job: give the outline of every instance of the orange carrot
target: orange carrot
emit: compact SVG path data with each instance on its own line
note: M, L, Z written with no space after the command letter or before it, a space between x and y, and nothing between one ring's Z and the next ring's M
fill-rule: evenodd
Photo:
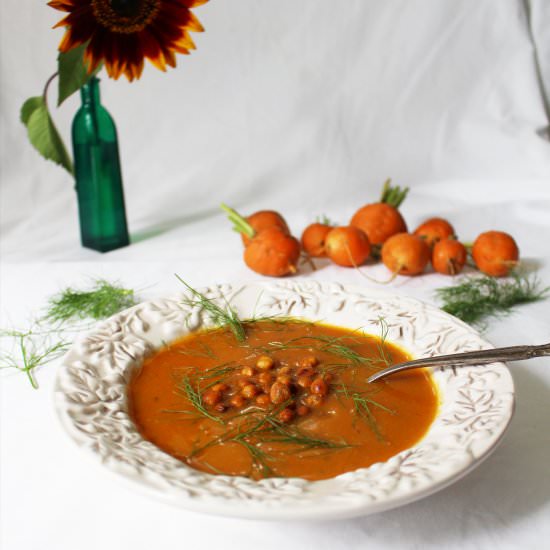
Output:
M475 241L472 250L472 256L478 269L487 275L496 277L505 276L518 264L519 256L519 249L514 239L508 233L497 231L489 231L479 235Z
M265 229L273 227L277 227L281 229L283 233L290 234L288 226L282 215L275 211L269 210L262 210L252 214L246 218L247 221L257 234ZM249 245L251 238L244 234L241 234L242 239L245 246Z
M390 237L384 244L382 248L382 261L390 271L395 274L408 275L416 275L423 272L430 259L430 250L424 240L417 236L407 233L399 233Z
M306 227L301 237L301 242L303 250L311 257L324 257L327 255L325 249L325 242L327 234L333 229L330 225L323 223L312 223Z
M436 242L432 252L432 265L435 271L447 275L455 275L461 272L467 260L467 251L465 246L460 242L454 239L447 239Z
M334 227L327 235L325 241L325 248L327 256L336 264L346 267L356 267L364 263L369 256L371 247L368 238L364 232L354 226Z
M392 187L388 179L384 185L381 198L379 202L365 205L356 212L351 219L350 224L362 230L367 236L372 245L380 246L390 237L395 234L407 231L407 227L405 222L398 209L408 193L408 188L401 190L400 186Z
M260 274L275 277L280 277L296 273L301 250L298 240L282 231L280 227L270 227L258 233L251 241L244 251L244 260L247 266L254 271Z
M247 237L248 244L244 251L244 261L248 267L259 274L276 277L280 277L296 273L301 250L299 242L289 234L287 226L281 227L272 225L260 230L256 230L247 219L243 218L239 213L222 203L221 208L226 212L233 225L234 230Z
M438 241L444 240L455 236L455 232L453 227L446 219L434 217L436 218L431 218L422 223L414 232L414 234L424 239L427 245L432 249Z

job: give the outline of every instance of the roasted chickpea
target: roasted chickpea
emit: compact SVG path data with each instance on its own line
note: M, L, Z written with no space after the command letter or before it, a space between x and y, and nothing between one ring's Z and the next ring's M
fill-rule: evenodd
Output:
M297 369L297 373L296 373L298 377L305 376L310 377L316 374L316 370L312 367L301 367Z
M302 388L309 388L312 382L311 378L308 376L300 376L297 380L297 385L301 387Z
M280 375L278 376L277 377L277 382L279 382L288 386L290 386L292 382L292 377L288 375Z
M254 375L255 373L254 367L246 366L241 369L241 373L242 375L250 377Z
M281 422L286 423L290 422L294 417L295 415L294 411L290 408L286 407L279 413L278 417Z
M238 408L242 408L243 407L245 403L245 399L240 395L235 395L230 399L230 404L234 407Z
M223 403L219 403L214 406L214 410L221 413L225 412L227 408Z
M274 363L273 359L268 356L263 355L258 358L258 359L256 363L256 367L261 370L267 370L272 368L274 364Z
M228 390L229 388L229 386L227 384L223 383L218 383L213 386L212 386L211 390L215 392L224 392Z
M298 365L300 367L309 367L311 368L316 366L319 362L317 358L315 356L311 355L312 356L307 356L299 360Z
M283 403L289 399L291 395L290 388L286 385L279 382L275 382L271 387L270 392L270 398L272 403L277 404Z
M258 375L258 382L262 384L269 384L271 383L273 378L271 373L269 372L263 372Z
M263 394L258 395L255 400L256 404L263 407L269 405L271 401L270 396L265 393L261 393Z
M318 377L311 383L310 390L312 394L316 394L321 396L325 396L327 394L328 390L328 386L324 379L320 377Z
M296 410L297 415L299 416L303 416L307 415L310 411L309 407L308 407L305 405L299 405Z
M291 373L291 367L289 366L286 366L279 368L277 374L279 375L277 376L283 375L287 375Z
M212 390L208 390L210 391L205 392L202 397L203 402L208 406L213 406L220 402L221 400L221 394L218 392Z
M304 400L305 405L309 407L316 407L320 405L322 403L323 399L320 395L316 394L312 395L308 395Z
M258 389L255 385L251 384L247 384L249 385L244 386L241 391L241 395L246 398L249 399L253 398L258 393Z
M241 378L237 380L237 385L239 388L243 388L248 385L250 384L250 383L249 379L245 378Z

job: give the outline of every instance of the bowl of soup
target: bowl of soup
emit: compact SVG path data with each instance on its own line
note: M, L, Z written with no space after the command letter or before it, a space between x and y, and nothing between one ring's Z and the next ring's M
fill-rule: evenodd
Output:
M367 377L386 366L410 359L491 347L472 328L440 310L416 300L366 288L298 279L283 282L217 285L139 304L94 327L72 347L59 371L56 386L56 406L63 424L72 439L122 480L151 495L184 508L228 516L264 519L313 519L351 517L386 510L426 496L460 478L489 455L503 436L513 411L514 394L511 376L505 365L497 363L484 366L406 371L369 385Z

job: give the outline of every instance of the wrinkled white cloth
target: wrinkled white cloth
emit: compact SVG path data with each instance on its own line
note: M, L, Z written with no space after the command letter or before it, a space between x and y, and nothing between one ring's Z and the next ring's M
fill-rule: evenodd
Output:
M260 279L243 265L241 244L217 208L222 200L248 213L259 208L281 209L295 234L321 213L344 225L359 206L376 198L385 177L412 188L402 210L411 228L432 214L450 218L461 239L469 241L488 228L508 231L517 238L525 265L550 285L550 150L544 84L550 72L550 13L547 1L493 0L343 0L267 0L213 1L195 11L208 32L194 37L199 48L165 76L149 67L139 84L102 80L102 97L118 125L132 246L103 255L80 247L75 196L69 176L31 151L16 113L24 98L39 93L46 78L55 70L54 56L60 33L49 29L62 15L42 5L3 0L0 9L1 100L0 326L23 326L63 286L84 286L94 276L120 281L148 299L178 290L175 271L194 285ZM128 489L74 446L56 420L52 396L56 367L53 363L37 372L40 390L33 390L22 374L2 372L0 378L0 547L7 550L127 548L140 549L184 547L341 550L371 548L539 549L550 536L549 413L550 365L548 358L510 365L517 388L517 409L509 431L493 455L464 479L431 497L383 514L348 521L274 524L209 517L168 507ZM519 307L511 316L491 322L485 336L496 346L550 341L550 301ZM419 278L398 278L386 289L436 303L433 289L453 282L432 272ZM303 268L302 277L374 286L357 272L322 263L316 273ZM73 97L54 116L66 139L79 99ZM383 280L388 274L383 266L368 267L368 275Z
M550 144L544 137L548 123L531 35L537 36L540 67L545 75L550 65L547 0L532 1L533 22L530 26L523 0L388 0L381 2L374 0L240 0L236 2L213 1L195 10L207 32L193 35L198 47L191 56L178 57L179 68L163 74L148 65L140 82L102 80L102 97L118 126L129 222L136 240L212 215L220 201L249 209L269 206L286 210L297 206L309 215L366 202L389 176L399 184L425 188L445 198L448 187L459 198L492 184L498 190L481 201L499 200L500 195L528 183L548 187L550 172ZM54 56L62 31L49 29L63 13L16 0L1 1L2 102L1 157L3 197L0 205L3 260L89 258L78 249L75 195L70 177L56 166L38 157L25 140L25 131L17 116L24 98L40 93L46 78L55 71ZM80 99L73 97L53 115L69 145L70 122ZM157 242L151 239L147 254L157 255ZM10 22L19 19L26 21L23 31ZM52 106L55 102L55 85L50 92Z

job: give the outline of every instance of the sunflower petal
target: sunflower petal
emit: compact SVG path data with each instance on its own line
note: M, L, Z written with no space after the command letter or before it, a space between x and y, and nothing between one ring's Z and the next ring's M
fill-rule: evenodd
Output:
M190 49L196 49L196 47L190 35L185 31L183 31L181 38L174 42L174 46L179 48L183 48L187 50Z
M55 9L68 12L72 11L73 5L73 3L69 0L51 0L51 1L47 3L47 5Z
M53 29L65 26L69 26L69 21L70 15L68 15L62 19L52 27Z
M192 12L189 12L189 22L187 26L187 28L195 32L204 32L204 28L200 22Z
M89 48L87 48L84 53L83 60L84 58L84 63L87 67L88 74L91 74L99 65L101 61L97 59L94 58L90 53L90 52Z
M197 7L204 4L208 2L210 0L175 0L177 1L185 6L185 7L190 8Z
M162 53L158 42L152 33L148 30L144 30L139 34L140 43L141 47L144 57L148 58L152 63L159 55L162 55Z
M144 53L147 58L155 67L162 71L166 71L166 65L163 53L158 40L152 31L147 31L143 36Z
M176 59L173 50L166 48L164 50L165 60L166 58L166 63L173 68L177 67L176 66Z
M65 33L60 43L58 48L60 52L66 53L68 51L81 44L83 42L80 42L74 38L71 29L68 29Z

